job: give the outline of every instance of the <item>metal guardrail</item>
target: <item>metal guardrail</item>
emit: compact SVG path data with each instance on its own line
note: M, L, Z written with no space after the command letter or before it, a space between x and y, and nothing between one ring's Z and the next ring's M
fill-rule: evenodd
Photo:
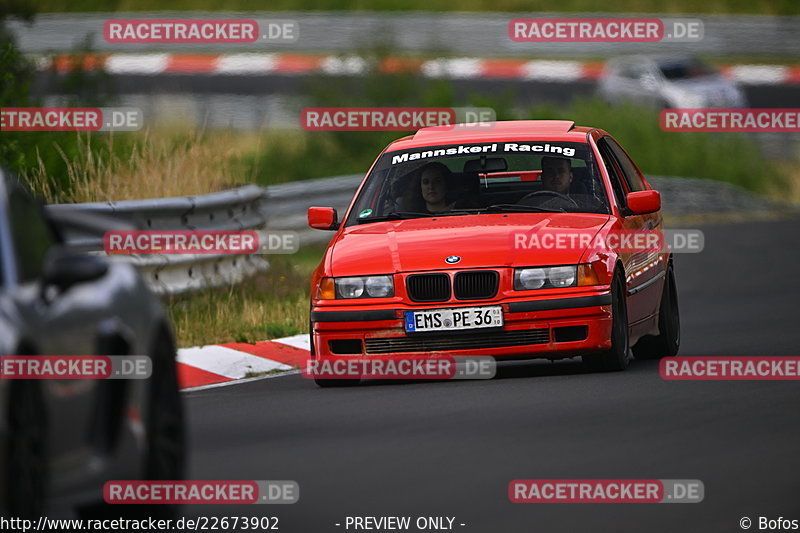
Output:
M263 211L267 192L263 187L250 185L206 195L124 201L50 205L46 208L63 223L62 229L69 245L79 250L98 253L103 251L103 235L110 227L81 223L80 215L85 214L104 217L117 225L112 229L167 230L257 230L266 227L266 218ZM269 263L262 255L198 254L155 254L145 255L118 256L123 260L132 261L154 291L161 294L175 294L202 288L237 283L246 277L269 268Z

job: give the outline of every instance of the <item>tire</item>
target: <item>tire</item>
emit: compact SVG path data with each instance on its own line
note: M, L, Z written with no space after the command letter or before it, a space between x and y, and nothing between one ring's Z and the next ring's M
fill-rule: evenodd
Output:
M156 340L152 351L153 370L150 380L147 425L147 444L143 477L148 480L183 480L185 475L185 435L182 400L180 395L175 358L176 350L172 335L167 331L163 331Z
M148 480L170 480L179 481L185 479L186 449L183 407L177 378L176 347L170 330L165 327L156 340L151 351L153 370L150 380L147 423L147 441L142 478ZM180 505L155 505L136 504L125 506L132 516L151 516L158 519L175 519L179 514Z
M5 463L5 493L7 497L6 508L10 516L28 519L36 519L44 514L48 482L47 427L47 411L40 382L36 380L12 380L9 386L8 403L8 413L7 454L3 459Z
M182 402L177 377L177 369L175 361L176 350L172 335L167 327L163 327L153 343L149 353L152 363L152 373L148 381L147 394L146 441L141 476L145 480L165 480L182 481L185 476L185 435ZM139 520L150 517L157 519L176 519L179 515L180 505L170 504L159 505L141 504L112 505L101 502L79 509L79 516L84 519L111 519L119 517Z
M677 355L680 345L680 319L676 285L673 266L670 262L666 275L659 308L658 328L660 333L656 336L646 336L641 338L633 348L633 355L640 360L656 360Z
M592 371L599 372L623 371L628 366L629 336L626 297L627 297L625 284L621 275L616 274L612 283L612 321L611 348L602 352L588 355L582 357L584 365Z

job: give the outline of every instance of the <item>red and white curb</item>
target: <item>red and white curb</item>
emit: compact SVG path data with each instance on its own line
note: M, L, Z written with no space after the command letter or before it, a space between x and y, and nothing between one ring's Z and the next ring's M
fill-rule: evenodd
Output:
M41 70L71 71L78 63L87 70L103 67L107 73L121 75L196 74L221 75L260 75L271 74L300 75L318 73L333 75L361 75L369 69L368 61L358 56L342 56L275 53L197 54L148 53L144 54L105 54L76 57L67 55L36 58L36 65ZM384 73L415 73L431 78L462 79L512 79L563 82L598 79L602 74L604 63L561 60L531 60L516 58L444 58L427 60L404 57L388 57L379 61L378 70ZM722 72L733 81L753 85L775 85L800 83L800 65L759 65L744 64L721 66Z
M264 374L276 372L280 373L289 372L304 365L309 353L309 336L305 334L252 344L244 343L233 343L178 349L177 360L179 385L182 390L199 390L222 385Z

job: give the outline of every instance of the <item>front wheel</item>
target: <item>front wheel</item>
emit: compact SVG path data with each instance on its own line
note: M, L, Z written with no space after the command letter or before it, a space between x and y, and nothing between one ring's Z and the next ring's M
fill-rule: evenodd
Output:
M185 438L182 402L178 383L175 357L176 351L172 335L165 331L157 339L152 351L153 371L151 376L147 431L148 438L144 477L149 480L180 480L184 479L185 455Z
M658 322L659 332L658 336L646 336L640 339L633 348L633 353L636 358L642 360L654 360L677 355L680 344L680 322L677 293L673 266L670 264L667 271L661 298Z
M153 370L150 378L149 399L147 423L147 444L143 476L147 480L169 480L180 481L185 479L186 450L184 421L182 400L178 383L175 342L170 331L165 327L156 340L151 351ZM146 514L161 519L172 519L178 515L178 505L149 506L143 505L129 505L131 513L135 516Z
M611 348L600 353L591 354L582 357L583 363L592 371L600 372L621 371L628 367L629 334L625 284L621 275L616 274L612 286L612 323Z

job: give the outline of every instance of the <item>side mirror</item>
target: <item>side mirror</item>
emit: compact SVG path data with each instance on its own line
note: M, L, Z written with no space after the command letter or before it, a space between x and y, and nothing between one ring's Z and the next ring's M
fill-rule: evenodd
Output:
M628 194L626 199L629 210L634 214L641 215L652 213L661 210L661 205L660 192L653 190L646 190L644 191L632 192Z
M43 290L52 285L63 292L76 284L98 280L108 272L108 263L102 258L94 255L57 252L48 257L44 266L42 278L42 286Z
M338 215L336 209L329 207L309 207L308 212L308 223L310 227L323 230L335 230L339 228Z

